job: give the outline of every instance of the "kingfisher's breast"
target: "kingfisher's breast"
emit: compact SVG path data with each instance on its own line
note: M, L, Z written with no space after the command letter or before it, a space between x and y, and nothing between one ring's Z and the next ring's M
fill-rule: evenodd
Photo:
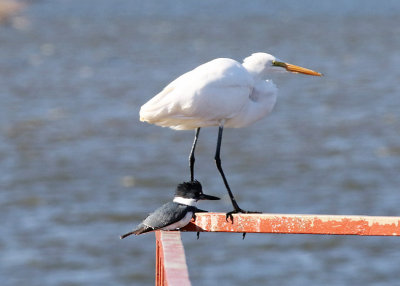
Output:
M160 229L164 230L174 230L179 229L187 225L191 220L193 216L193 212L187 212L187 214L179 221L167 226L163 228Z

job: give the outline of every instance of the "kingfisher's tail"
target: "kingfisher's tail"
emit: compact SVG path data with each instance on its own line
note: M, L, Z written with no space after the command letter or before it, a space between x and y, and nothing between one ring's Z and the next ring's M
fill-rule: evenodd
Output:
M124 239L125 238L128 236L133 235L131 234L139 235L143 233L145 233L153 230L153 228L146 226L140 226L140 227L132 231L127 233L120 236L120 239Z
M120 239L124 239L124 238L133 234L135 233L132 231L133 232L129 232L120 236Z

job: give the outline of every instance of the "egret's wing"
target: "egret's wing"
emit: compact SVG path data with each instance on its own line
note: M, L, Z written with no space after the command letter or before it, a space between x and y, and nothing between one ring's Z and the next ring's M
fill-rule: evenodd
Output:
M252 90L253 84L253 79L240 63L230 59L217 59L200 66L193 70L184 74L172 82L153 98L144 105L142 107L140 111L140 120L145 121L162 126L167 126L178 129L190 129L207 126L218 125L221 120L228 119L235 116L246 103Z
M142 224L150 227L156 230L164 227L168 225L172 222L176 222L182 219L186 215L187 211L187 206L172 202L168 202L159 208L151 214L144 220Z
M277 88L270 79L265 81L259 81L255 84L247 102L246 106L234 117L227 120L224 126L229 127L233 127L238 128L247 126L261 119L269 114L272 110L276 102L277 94Z

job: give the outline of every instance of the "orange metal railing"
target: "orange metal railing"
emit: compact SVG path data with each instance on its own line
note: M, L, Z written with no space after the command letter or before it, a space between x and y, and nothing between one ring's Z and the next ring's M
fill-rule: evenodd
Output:
M180 236L180 231L156 231L156 286L166 285L173 286L183 285L181 286L191 285L188 272L184 250Z
M225 213L197 213L196 218L184 228L180 231L209 232L263 233L309 234L350 235L377 236L400 236L400 217L370 216L319 215L270 214L237 214L233 215L233 222L225 219ZM190 283L184 251L179 231L156 231L156 241L157 245L156 256L156 285L190 285Z
M370 216L323 215L281 214L239 214L233 215L234 219L232 224L231 220L226 221L224 213L196 213L196 220L187 225L182 231L199 231L253 233L269 233L314 234L347 235L386 236L400 236L400 217Z

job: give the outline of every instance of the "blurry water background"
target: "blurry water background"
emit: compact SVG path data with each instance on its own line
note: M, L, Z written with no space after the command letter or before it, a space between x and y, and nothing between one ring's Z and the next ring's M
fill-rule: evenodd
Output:
M170 199L177 183L189 179L187 160L194 132L172 130L138 122L139 107L176 77L202 63L218 57L229 57L240 60L254 52L266 51L286 61L322 72L326 77L318 78L284 73L273 77L280 90L276 108L269 117L246 129L226 129L223 137L222 157L224 169L242 208L273 213L315 213L319 214L400 215L400 86L400 1L183 1L61 0L55 1L30 1L23 12L0 27L0 212L1 216L0 259L1 285L150 285L154 284L155 242L153 234L119 240L119 235L132 229L146 214ZM399 238L249 234L243 242L240 234L203 233L197 241L195 233L182 233L192 285L397 285L399 280L400 242ZM217 128L202 129L197 152L196 177L202 182L205 192L223 197L223 201L204 203L199 206L212 211L230 211L231 206L213 161Z

